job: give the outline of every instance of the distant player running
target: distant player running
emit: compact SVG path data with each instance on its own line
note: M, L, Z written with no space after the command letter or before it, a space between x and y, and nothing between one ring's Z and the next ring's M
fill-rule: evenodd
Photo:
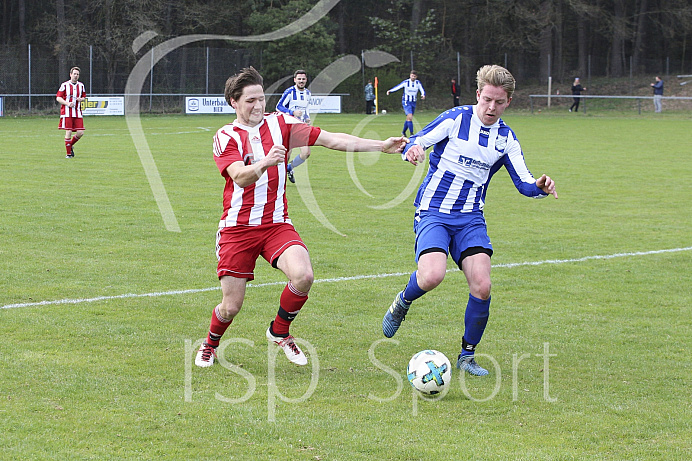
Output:
M294 72L294 81L295 85L285 90L276 107L276 110L293 116L305 123L311 124L309 113L309 104L311 93L306 87L308 81L306 71L299 69ZM288 179L295 184L294 168L302 164L310 155L310 149L307 145L300 148L300 154L294 158L289 164L287 168Z
M399 84L388 90L386 94L388 95L393 92L403 88L402 102L402 106L406 115L406 120L404 124L402 133L405 137L409 129L412 136L414 132L412 120L415 112L418 92L421 94L421 99L425 100L425 91L421 83L417 78L418 76L416 71L412 70L410 73L410 78L403 81Z
M382 328L385 337L392 337L401 325L412 302L438 286L445 277L448 254L463 272L467 280L470 292L464 318L465 328L457 367L473 375L482 376L489 373L474 360L474 352L483 335L489 316L491 281L490 277L492 248L483 212L485 198L490 179L503 165L519 192L528 197L543 198L550 194L557 198L554 181L544 174L536 180L526 166L522 150L514 132L499 118L510 103L515 87L515 80L509 71L499 66L483 66L477 73L477 105L456 107L441 114L419 133L412 137L402 156L414 165L425 160L425 149L432 147L427 175L420 187L415 201L414 230L416 235L415 252L418 270L413 272L404 290L398 294L383 318Z
M63 82L60 87L56 95L56 101L61 104L59 129L65 130L65 146L67 154L65 158L74 158L74 151L73 147L84 134L83 116L80 103L86 98L86 92L83 83L79 82L80 72L79 67L72 67L70 71L70 80ZM75 136L71 136L74 130Z

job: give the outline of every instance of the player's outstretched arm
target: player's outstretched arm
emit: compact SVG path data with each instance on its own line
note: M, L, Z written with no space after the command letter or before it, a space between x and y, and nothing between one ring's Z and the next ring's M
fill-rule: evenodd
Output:
M348 152L381 152L394 154L403 152L404 147L409 140L405 137L401 136L397 137L391 137L384 141L361 138L351 135L343 133L332 133L322 129L314 145L326 147L330 149Z
M543 174L541 177L536 180L536 186L543 190L547 194L552 194L557 200L558 196L555 186L555 182L547 175Z

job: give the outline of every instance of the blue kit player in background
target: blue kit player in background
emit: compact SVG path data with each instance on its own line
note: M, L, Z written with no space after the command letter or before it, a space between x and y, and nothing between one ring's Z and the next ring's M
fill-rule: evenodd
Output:
M482 67L477 73L477 104L456 107L441 114L425 128L410 139L401 157L415 165L424 161L426 149L432 146L429 161L429 170L417 193L414 223L417 270L413 272L404 290L397 295L384 317L382 326L385 337L392 337L403 321L412 302L439 285L445 277L448 254L464 273L470 290L464 318L465 328L457 367L473 375L483 376L489 373L474 360L474 352L483 335L489 316L491 282L490 278L492 247L487 231L483 210L488 184L494 173L504 166L519 192L528 197L543 198L551 194L557 198L554 180L544 174L536 180L526 166L522 150L514 132L499 118L511 101L515 86L515 79L505 68L493 65Z
M294 72L294 81L295 85L285 90L276 107L277 111L289 114L308 124L311 124L309 113L309 103L311 95L310 91L306 87L308 79L305 70L299 69ZM300 154L294 158L287 166L287 175L289 180L295 184L295 179L293 169L303 163L310 155L310 147L300 147Z
M412 135L414 131L412 120L415 112L418 92L421 94L421 99L425 100L425 91L421 83L417 78L417 72L413 69L410 73L410 78L403 81L386 92L387 95L393 92L403 88L402 102L402 106L406 115L406 119L402 132L405 137L408 129Z

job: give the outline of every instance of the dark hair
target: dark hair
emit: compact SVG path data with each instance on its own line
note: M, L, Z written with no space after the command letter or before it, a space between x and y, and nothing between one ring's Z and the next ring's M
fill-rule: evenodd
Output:
M299 69L295 71L293 75L294 78L298 76L296 75L302 74L306 75L306 79L307 77L307 73L306 71L302 69Z
M70 74L75 70L76 70L81 73L81 71L79 67L75 66L70 69Z
M417 71L412 69L410 72L410 74L412 74L416 76L416 77L418 76L418 72Z
M245 87L255 85L259 85L263 87L263 78L254 67L251 66L247 68L244 68L238 73L232 76L226 81L224 94L225 99L230 106L232 99L237 101L241 96Z

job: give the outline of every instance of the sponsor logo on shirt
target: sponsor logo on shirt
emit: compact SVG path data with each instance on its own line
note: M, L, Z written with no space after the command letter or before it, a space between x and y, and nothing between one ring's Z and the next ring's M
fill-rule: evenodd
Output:
M468 167L473 167L484 170L489 170L491 167L491 165L482 161L460 155L459 158L458 163Z

